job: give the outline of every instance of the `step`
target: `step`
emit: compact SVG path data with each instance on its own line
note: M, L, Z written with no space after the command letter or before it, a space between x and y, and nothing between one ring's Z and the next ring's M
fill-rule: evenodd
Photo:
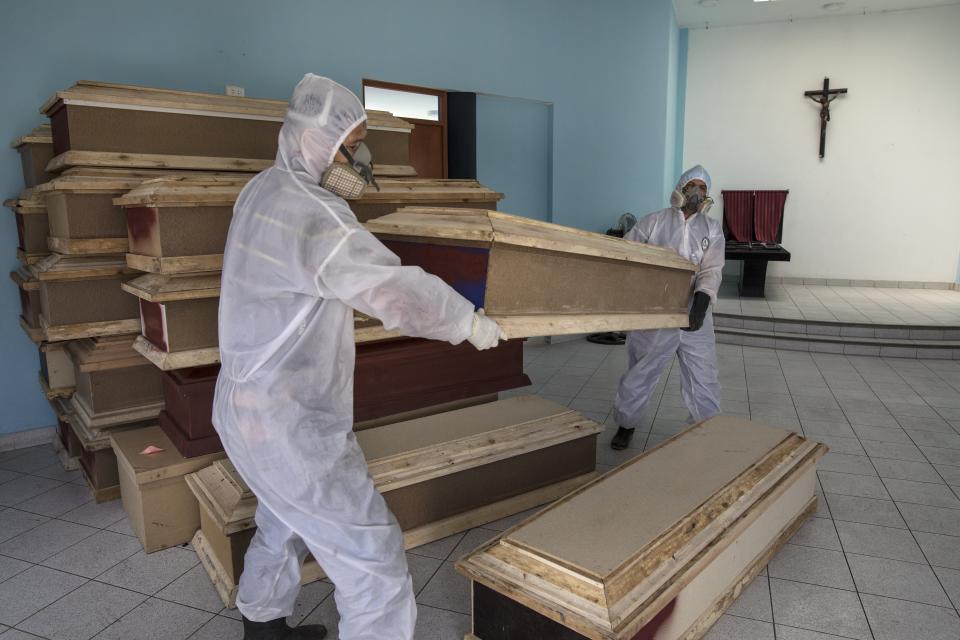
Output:
M960 327L944 325L898 325L855 323L848 323L837 321L821 321L792 318L778 318L741 315L715 312L713 316L715 327L796 334L804 334L818 337L863 338L876 338L885 340L920 341L940 341L955 342L960 341Z
M715 331L718 343L789 350L850 355L932 359L960 359L960 340L933 340L821 335L780 331L771 331L715 326Z

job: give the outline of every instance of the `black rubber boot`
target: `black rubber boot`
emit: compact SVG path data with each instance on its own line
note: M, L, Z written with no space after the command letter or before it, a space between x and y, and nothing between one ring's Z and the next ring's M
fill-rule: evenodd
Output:
M611 442L611 448L615 450L622 450L627 448L634 434L635 429L628 429L623 427L619 427L617 432Z
M322 625L309 625L292 628L287 626L286 621L282 618L264 622L254 622L243 617L244 640L320 640L327 635L327 629Z

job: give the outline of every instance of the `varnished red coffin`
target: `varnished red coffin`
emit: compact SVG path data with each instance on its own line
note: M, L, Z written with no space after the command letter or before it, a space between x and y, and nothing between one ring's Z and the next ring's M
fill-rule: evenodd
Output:
M522 340L509 341L494 349L480 352L467 343L456 346L443 342L417 339L402 339L357 345L354 387L355 423L376 421L382 418L478 397L529 385L529 379L523 372ZM220 444L212 424L212 402L219 365L164 372L164 390L165 410L160 417L160 425L184 456L191 457L219 450Z

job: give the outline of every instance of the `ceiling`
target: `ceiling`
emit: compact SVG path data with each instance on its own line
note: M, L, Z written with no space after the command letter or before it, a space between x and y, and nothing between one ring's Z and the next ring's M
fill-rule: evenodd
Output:
M819 18L840 15L853 15L903 10L960 3L960 0L770 0L763 2L752 0L673 0L679 25L683 28L699 28L764 23ZM840 4L825 10L824 4Z

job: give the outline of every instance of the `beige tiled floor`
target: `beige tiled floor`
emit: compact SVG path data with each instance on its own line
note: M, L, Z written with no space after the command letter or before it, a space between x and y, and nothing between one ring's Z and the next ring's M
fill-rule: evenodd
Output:
M819 471L821 503L817 514L754 581L708 635L709 640L835 640L839 638L890 640L958 640L960 631L960 363L812 354L721 345L719 349L725 411L803 432L832 446ZM0 640L113 638L218 640L241 638L236 612L224 610L191 549L179 547L146 556L133 537L119 502L95 505L76 473L64 473L49 448L0 453ZM606 444L615 426L610 418L612 396L626 363L625 349L573 341L554 345L528 344L524 359L534 385L529 389L578 409L608 426L597 457L604 471L662 441L684 426L686 413L681 403L677 367L662 380L631 450L614 453ZM523 514L410 551L408 558L419 602L418 639L461 640L469 627L467 582L453 570L453 560L522 518ZM292 623L321 621L334 627L336 616L332 584L321 582L303 588Z
M738 298L736 282L725 282L722 288L716 310L720 313L769 318L869 324L927 326L960 326L960 292L947 290L830 286L768 284L765 289L766 298Z

